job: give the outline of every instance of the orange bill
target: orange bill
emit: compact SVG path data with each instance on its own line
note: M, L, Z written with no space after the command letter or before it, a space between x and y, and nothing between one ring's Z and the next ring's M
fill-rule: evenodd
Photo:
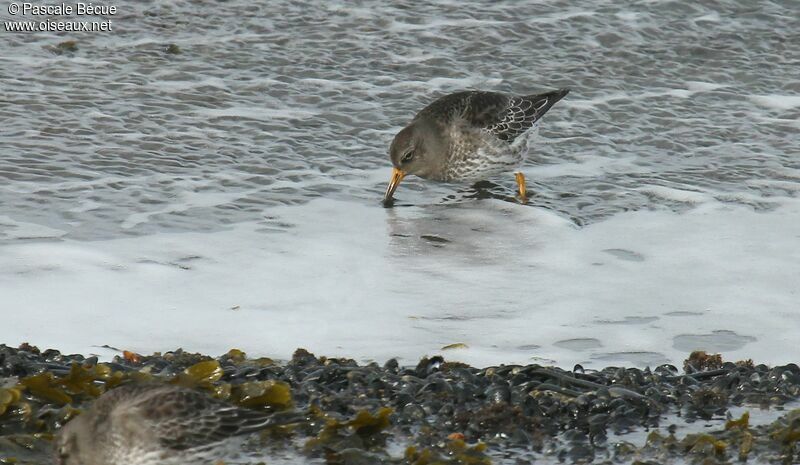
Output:
M406 173L399 169L395 167L392 171L392 176L384 197L384 202L387 202L391 200L396 189L406 174Z

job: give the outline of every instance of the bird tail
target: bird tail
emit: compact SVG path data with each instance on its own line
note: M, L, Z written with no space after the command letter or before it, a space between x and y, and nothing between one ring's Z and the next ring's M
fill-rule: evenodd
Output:
M558 90L544 93L524 96L523 98L531 102L536 114L536 118L537 120L543 116L552 106L566 96L571 90L567 88L563 88Z

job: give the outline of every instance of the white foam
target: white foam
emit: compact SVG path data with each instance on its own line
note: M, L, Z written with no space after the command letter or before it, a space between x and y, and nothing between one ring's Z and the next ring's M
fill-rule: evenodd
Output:
M448 90L461 90L471 88L478 88L487 89L499 85L504 80L497 78L482 77L478 75L461 78L452 78L438 77L432 78L426 81L417 81L409 80L395 83L392 87L399 88L409 88L422 89L426 92Z
M771 124L790 126L800 128L800 119L794 119L772 118L766 117L759 115L755 115L755 118L766 123Z
M636 12L630 11L626 11L624 12L620 12L615 14L616 17L625 21L632 22L636 21L640 18L641 14Z
M649 186L644 186L638 189L639 191L648 193L663 199L681 202L692 203L703 203L713 201L713 196L702 192L672 188L664 186L651 185Z
M230 108L210 109L212 108L194 111L196 114L212 118L239 118L257 120L269 121L273 119L302 119L312 117L320 112L305 109L293 108L271 108L249 107L228 107Z
M57 238L66 234L65 231L43 225L27 222L17 221L7 216L0 216L0 235L6 239L32 239Z
M716 90L727 86L723 84L707 82L695 81L686 81L685 83L689 91L696 92L706 92Z
M711 12L711 13L697 17L693 21L700 22L712 22L716 23L720 22L720 17L719 13L715 12Z
M757 104L766 107L779 110L789 110L800 106L800 95L762 95L760 96L750 96L750 99Z
M578 362L601 366L625 357L624 352L654 352L677 364L687 353L672 346L675 336L728 330L753 340L724 353L727 358L749 358L768 363L789 362L797 340L792 331L796 301L793 293L800 267L796 238L800 236L800 201L788 198L773 212L757 213L748 208L704 201L704 196L662 187L660 195L701 203L685 215L659 211L629 212L581 229L550 211L493 201L394 209L321 199L303 206L268 209L262 224L240 224L216 233L162 234L97 242L17 243L0 249L0 291L6 311L25 316L0 327L0 340L13 344L24 341L79 352L97 352L94 347L105 344L146 353L180 347L215 354L236 346L252 353L284 358L298 345L323 354L380 360L399 355L408 364L424 354L440 353L445 345L464 342L468 348L442 352L449 358L480 365L550 359L565 367ZM556 345L558 341L582 337L598 339L603 347L569 350ZM632 317L655 317L646 324L606 324ZM670 317L674 311L696 312L700 317ZM541 349L524 349L534 343Z
M571 98L559 103L559 105L580 109L587 109L595 107L602 104L607 104L619 100L633 100L631 101L644 100L667 96L679 98L688 98L696 93L711 90L717 87L711 87L714 85L701 85L704 83L687 83L687 89L672 88L670 89L661 89L633 94L633 93L616 92L598 96L590 99L583 99Z
M225 80L215 77L203 79L195 81L179 80L169 80L167 75L167 78L163 79L154 80L150 87L171 92L182 91L202 87L213 87L225 90L229 90L229 87Z
M575 156L576 162L563 162L555 164L539 165L523 168L524 173L538 179L542 179L555 178L564 176L583 177L595 177L603 174L616 173L650 173L651 171L645 167L636 165L637 159L633 157L610 158L597 155L589 156Z
M800 192L800 183L796 182L789 181L773 180L749 180L745 183L750 186L763 187L771 187L793 192Z
M392 21L389 30L395 32L405 32L421 30L426 31L433 29L437 29L449 27L483 27L503 24L503 21L497 21L484 19L468 18L435 19L422 23L416 24L397 21Z
M558 13L545 15L538 15L527 20L526 22L534 24L537 23L550 23L568 20L581 17L590 17L596 15L596 12L592 11L579 11L563 11Z

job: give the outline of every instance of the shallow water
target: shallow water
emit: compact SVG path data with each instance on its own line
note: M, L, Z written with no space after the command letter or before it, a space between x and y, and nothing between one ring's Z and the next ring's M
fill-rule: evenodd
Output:
M177 347L218 354L232 347L285 359L297 345L322 354L380 360L396 356L408 363L456 342L467 346L445 352L446 357L476 364L545 362L568 366L679 364L690 350L701 349L772 364L797 360L797 291L800 272L800 77L800 23L793 2L551 2L520 5L441 1L421 11L411 3L247 2L236 0L222 3L154 1L119 4L112 33L4 33L0 45L0 303L0 340L109 355L101 344L149 353ZM527 206L513 202L514 177L499 177L485 190L408 179L398 188L396 208L384 209L379 202L390 173L386 150L392 137L418 109L442 94L466 88L528 93L561 87L573 92L545 116L525 171L534 195ZM76 40L75 52L57 48L64 40Z

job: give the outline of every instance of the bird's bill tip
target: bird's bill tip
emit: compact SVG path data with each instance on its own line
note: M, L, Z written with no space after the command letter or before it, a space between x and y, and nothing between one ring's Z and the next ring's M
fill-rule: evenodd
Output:
M401 181L405 177L406 173L398 168L394 167L392 171L391 179L386 191L383 201L385 202L391 202L394 193Z

